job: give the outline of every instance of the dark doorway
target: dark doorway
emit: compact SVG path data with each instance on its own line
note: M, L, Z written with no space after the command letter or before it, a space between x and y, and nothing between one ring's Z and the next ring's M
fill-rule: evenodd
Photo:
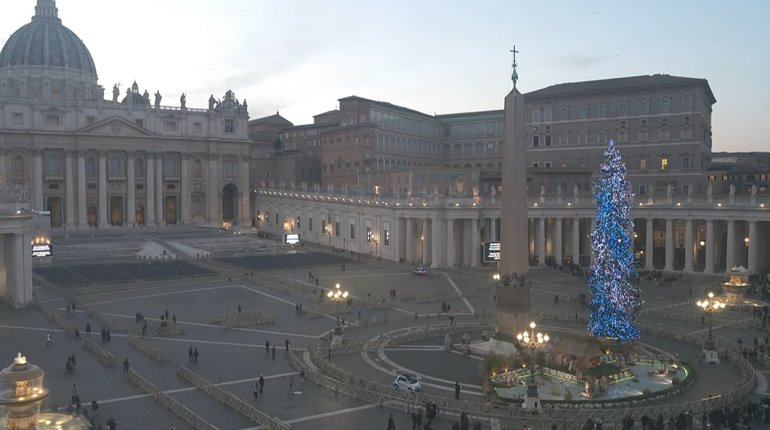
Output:
M144 206L140 205L137 205L135 209L136 224L139 225L145 225L145 219Z
M177 200L176 196L165 196L165 224L176 224L178 216L177 204Z
M61 197L49 197L47 200L47 209L50 213L51 227L61 227L62 223Z
M123 225L123 197L110 197L110 222L112 226L117 226Z
M235 223L236 219L236 213L238 190L236 186L232 184L227 184L223 189L222 209L222 213L223 221Z
M96 227L97 225L97 208L92 206L93 207L88 207L87 211L87 215L88 225L92 227Z

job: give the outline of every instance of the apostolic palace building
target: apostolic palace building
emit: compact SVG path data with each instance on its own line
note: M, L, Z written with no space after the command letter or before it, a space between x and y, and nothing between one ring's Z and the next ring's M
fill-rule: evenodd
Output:
M279 237L296 232L303 240L395 260L442 266L476 266L482 263L482 242L495 242L500 236L502 158L505 112L501 110L430 115L393 104L354 96L339 99L339 108L316 116L312 124L294 125L278 114L249 121L247 103L228 90L220 100L212 95L206 108L187 108L185 94L171 106L135 83L129 88L110 87L108 96L97 81L97 68L85 44L61 22L54 0L38 0L33 19L10 36L0 54L0 172L3 184L0 199L30 202L31 209L50 212L51 228L134 228L177 225L221 226L229 223ZM533 264L566 260L588 264L593 213L592 184L610 138L617 142L634 188L635 251L643 267L717 274L740 264L757 273L770 270L770 153L712 153L712 106L717 102L706 79L650 75L554 85L525 94L529 227L528 241Z

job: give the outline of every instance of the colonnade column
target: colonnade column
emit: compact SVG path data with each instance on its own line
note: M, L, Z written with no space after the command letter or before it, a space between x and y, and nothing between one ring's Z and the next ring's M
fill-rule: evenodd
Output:
M480 244L480 234L479 227L478 218L472 218L470 221L470 267L478 267L480 260L479 252Z
M135 165L134 161L135 157L133 152L129 152L127 155L127 170L126 175L127 179L126 183L127 189L127 212L126 216L127 224L133 227L136 222L136 196L135 173Z
M687 219L685 225L685 257L684 272L693 272L693 254L694 250L693 235L693 223L691 219Z
M165 224L163 195L164 197L163 184L163 152L159 152L155 154L156 158L155 167L155 198L156 220L157 225L162 226Z
M78 226L84 228L88 226L87 211L86 184L85 157L85 152L81 150L77 152L77 184L78 190L77 194L78 196L77 200L78 216Z
M454 219L448 219L446 223L447 227L446 232L446 238L447 242L446 246L447 258L447 267L453 267L456 261L456 248L454 230Z
M646 221L645 248L645 269L653 269L654 239L654 218L647 218Z
M97 224L99 228L105 228L108 226L107 207L107 176L106 167L107 159L105 151L98 151L98 213Z
M557 266L561 264L563 259L562 248L562 218L556 217L554 225L554 256Z
M422 239L422 263L427 264L432 261L432 234L431 234L433 227L431 222L429 218L424 218L422 221L423 228Z
M574 217L576 218L572 218L572 260L573 264L580 264L580 218Z
M736 237L735 234L735 223L732 219L727 222L727 233L726 256L726 266L725 271L728 272L736 265L735 260Z
M45 210L43 194L43 180L42 157L42 150L34 150L33 155L32 184L32 199L33 209L40 210Z
M536 238L536 253L538 257L538 267L545 267L545 228L546 218L535 218L537 223Z
M714 255L715 251L714 234L714 221L710 219L706 221L706 229L705 262L704 273L714 273Z
M413 251L414 246L413 235L414 235L413 220L407 217L405 220L406 222L406 227L405 231L406 237L405 242L406 246L405 259L407 263L411 263L413 261L414 249Z
M492 243L497 241L497 218L492 217L491 219L490 217L490 226L489 239Z
M443 263L442 259L443 255L442 250L442 233L443 221L437 217L431 218L431 233L432 239L431 243L432 247L431 256L431 268L439 268Z
M146 191L145 226L151 226L155 224L155 170L154 153L146 153L145 166L146 174L145 187Z
M664 271L672 271L673 269L674 254L673 239L673 219L666 219L665 244L665 262Z
M747 269L757 274L758 270L758 253L759 249L758 244L759 239L757 231L757 221L749 221L749 229L748 258L748 265Z
M189 155L184 153L181 156L181 176L180 174L181 188L181 215L180 220L183 225L189 224L191 221L191 189L189 170Z
M65 153L65 191L66 195L65 200L65 225L69 228L75 228L75 208L77 204L75 200L75 189L73 165L73 152L68 149Z

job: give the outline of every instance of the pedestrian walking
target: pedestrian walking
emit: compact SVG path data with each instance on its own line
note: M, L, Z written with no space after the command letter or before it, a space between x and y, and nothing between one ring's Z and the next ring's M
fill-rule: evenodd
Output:
M290 341L287 339L285 339L285 349L287 353L289 349L289 345Z
M130 362L128 358L125 358L123 362L123 374L128 374L129 372L130 366Z
M76 326L74 330L74 335L76 340L79 341L81 340L81 336L78 328Z
M460 399L460 395L461 387L459 383L459 382L456 381L455 388L455 399L458 400Z
M257 382L254 382L254 383L251 388L252 388L252 392L253 394L254 400L258 400L259 394L259 386Z
M197 347L195 347L193 351L193 361L196 365L198 363L199 355L200 355L197 349Z
M270 350L270 344L269 340L265 342L265 353L268 354L269 354Z
M177 322L177 318L175 314L173 314L172 317L173 325L176 325Z
M86 336L90 339L91 332L91 328L90 323L87 323L85 328L86 334Z
M237 305L237 309L239 316L241 313L242 309L240 304Z
M259 380L258 378L259 388L259 394L262 394L265 381L263 375L260 375Z
M395 430L395 425L394 421L393 416L394 415L390 414L387 425L387 430Z
M52 337L50 333L47 333L46 336L46 348L50 348L52 345Z
M273 344L271 352L273 362L275 360L276 356L276 349L274 345Z
M289 392L292 393L293 393L293 387L294 383L293 376L290 376L289 381Z
M168 320L169 318L169 313L168 309L166 309L164 315L165 315L165 319Z

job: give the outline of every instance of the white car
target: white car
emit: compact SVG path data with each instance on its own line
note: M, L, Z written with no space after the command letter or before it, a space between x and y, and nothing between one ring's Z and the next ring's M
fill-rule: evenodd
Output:
M396 376L396 377L393 383L394 387L399 389L412 392L421 390L421 385L416 376L411 374L404 373Z

